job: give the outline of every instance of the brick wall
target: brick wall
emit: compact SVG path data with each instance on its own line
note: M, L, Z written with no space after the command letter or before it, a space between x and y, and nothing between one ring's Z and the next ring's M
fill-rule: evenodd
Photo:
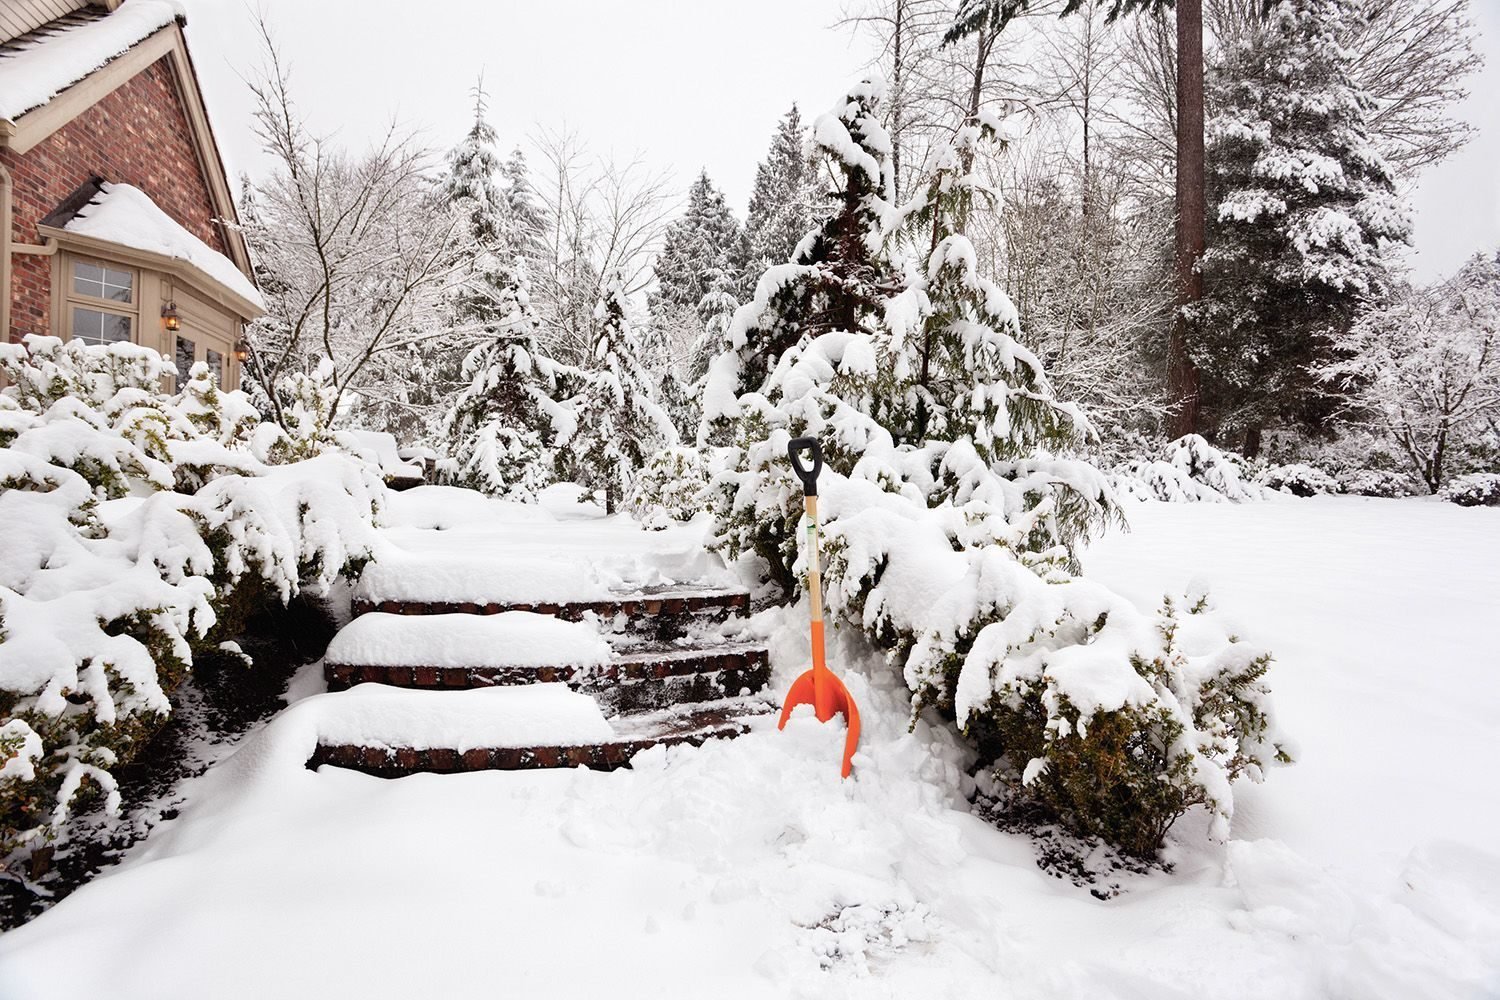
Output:
M216 214L196 157L188 121L179 98L168 57L163 57L25 154L0 149L0 162L10 171L13 184L13 242L38 244L36 224L93 175L135 186L149 195L163 210L218 252L227 252L221 233L212 221ZM50 332L50 258L19 253L12 256L11 340L17 340L28 332Z

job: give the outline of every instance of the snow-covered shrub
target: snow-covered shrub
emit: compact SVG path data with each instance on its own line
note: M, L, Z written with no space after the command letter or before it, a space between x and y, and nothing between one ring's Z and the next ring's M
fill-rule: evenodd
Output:
M1265 499L1267 491L1247 478L1244 460L1236 454L1216 448L1199 435L1190 434L1167 444L1157 458L1127 462L1114 468L1110 481L1121 496L1172 502L1245 502Z
M1272 466L1261 471L1256 477L1256 483L1270 489L1302 497L1340 493L1342 489L1339 481L1324 471L1303 462Z
M240 393L220 393L208 372L196 372L178 396L161 393L161 358L127 344L96 346L34 337L0 349L10 386L0 392L0 717L0 857L60 835L78 795L102 795L106 809L119 805L111 769L130 760L166 719L172 693L190 671L194 654L233 636L257 599L286 600L303 588L324 588L368 559L383 487L362 465L340 454L271 468L252 453L255 437Z
M335 408L339 393L334 380L334 364L329 358L322 358L310 372L292 371L277 381L275 391L279 399L284 433L276 438L269 451L269 458L276 462L291 462L313 457L337 447L334 428Z
M1077 575L1076 545L1117 517L1117 507L1103 474L1085 462L1055 456L1080 450L1093 434L1081 412L1054 396L1040 362L1019 343L1016 313L1001 289L979 276L974 249L950 222L973 192L954 149L941 154L913 203L895 209L885 202L888 141L878 119L879 85L866 82L814 126L815 143L846 174L842 210L801 243L795 261L769 269L729 330L732 348L711 366L702 438L732 441L716 484L717 544L725 555L795 595L806 559L800 491L785 457L792 436L819 437L827 460L819 486L826 544L825 595L834 620L857 628L901 670L917 711L929 709L953 719L1003 780L1074 828L1107 837L1127 850L1149 854L1184 809L1204 804L1222 835L1233 808L1230 780L1291 759L1270 713L1263 677L1270 656L1234 639L1209 613L1206 598L1178 599L1154 617ZM1175 443L1168 467L1199 489L1259 494L1231 461L1198 438ZM987 125L960 130L959 147L991 131Z
M648 460L635 480L629 506L631 515L651 529L664 529L674 522L686 522L707 509L712 498L708 469L702 453L694 447L673 446L656 451Z
M1418 491L1416 484L1409 476L1393 470L1377 469L1356 469L1340 474L1337 478L1341 491L1351 495L1391 498L1398 498L1416 495Z
M1488 473L1472 473L1454 478L1441 489L1440 496L1444 499L1462 506L1500 506L1500 474Z

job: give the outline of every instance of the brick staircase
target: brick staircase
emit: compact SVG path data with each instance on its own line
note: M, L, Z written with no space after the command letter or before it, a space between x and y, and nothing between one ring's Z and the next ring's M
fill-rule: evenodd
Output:
M558 682L596 699L615 736L595 743L480 747L412 747L320 742L307 766L334 765L388 778L411 774L581 766L607 771L627 764L635 754L655 746L699 745L708 739L734 737L748 730L750 721L773 708L760 694L769 680L769 656L762 646L724 638L726 623L749 614L749 597L745 591L674 586L623 593L604 599L531 603L460 600L387 600L377 593L361 592L354 603L355 619L335 639L324 662L330 692L369 682L407 689L452 691ZM503 627L488 641L474 616L501 616L493 622L535 626L539 616L577 624L549 626L583 636L582 656L577 643L561 643L562 652L552 658L523 643L508 651ZM415 641L381 642L382 636Z

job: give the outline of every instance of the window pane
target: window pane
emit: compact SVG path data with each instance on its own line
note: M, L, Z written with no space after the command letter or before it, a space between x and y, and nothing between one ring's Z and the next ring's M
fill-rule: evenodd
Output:
M75 261L73 265L73 287L75 293L100 298L104 297L104 269L96 264L83 261Z
M113 268L85 261L73 261L73 290L76 294L126 303L133 302L133 271Z
M176 339L175 359L178 376L178 387L180 388L189 381L191 371L195 358L195 341L179 335Z
M75 307L72 314L71 334L73 338L92 344L103 344L119 342L130 342L132 318L85 308Z
M209 348L206 352L206 359L208 366L215 376L218 384L223 386L223 357L220 353Z
M126 270L119 270L106 267L103 271L103 297L117 301L129 303L132 299L133 272Z

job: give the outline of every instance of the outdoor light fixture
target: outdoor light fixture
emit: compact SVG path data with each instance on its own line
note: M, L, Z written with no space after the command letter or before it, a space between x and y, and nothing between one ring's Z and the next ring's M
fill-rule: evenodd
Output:
M175 302L175 300L171 300L162 307L162 315L164 322L165 329L169 332L174 332L179 330L181 325L179 316Z
M249 360L249 348L247 343L242 335L236 341L233 347L233 355L237 363L243 364Z

